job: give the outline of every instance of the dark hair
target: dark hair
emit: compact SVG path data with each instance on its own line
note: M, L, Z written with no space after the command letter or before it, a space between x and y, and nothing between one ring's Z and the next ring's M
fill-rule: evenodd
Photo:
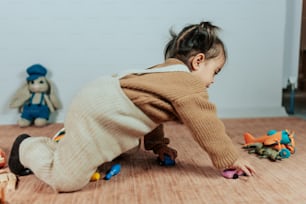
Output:
M201 53L205 54L206 59L214 58L220 55L221 52L223 51L225 59L226 55L225 47L221 39L217 35L218 27L214 25L209 22L200 22L202 23L186 26L177 36L173 30L170 30L170 34L172 38L167 44L164 51L164 55L165 59L170 58L176 58L184 62L188 67L188 59L192 56L197 55L195 54Z

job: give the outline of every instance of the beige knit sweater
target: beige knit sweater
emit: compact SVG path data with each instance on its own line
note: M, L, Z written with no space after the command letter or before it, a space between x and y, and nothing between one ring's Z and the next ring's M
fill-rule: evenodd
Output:
M123 90L133 103L143 111L150 118L157 123L161 123L169 121L178 121L184 123L191 131L194 138L197 142L209 155L215 167L220 169L229 167L238 159L238 152L231 140L225 132L225 128L221 120L217 116L215 106L209 102L207 90L202 82L196 77L187 72L167 72L165 73L156 73L140 75L132 74L120 79L120 83ZM164 63L151 68L161 68L166 66L176 64L184 64L176 59L169 59Z

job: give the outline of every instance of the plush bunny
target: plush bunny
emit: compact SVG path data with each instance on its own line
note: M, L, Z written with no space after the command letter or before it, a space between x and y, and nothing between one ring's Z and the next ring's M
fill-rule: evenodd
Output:
M35 126L42 126L46 125L49 118L50 113L60 108L60 103L55 93L54 87L51 82L46 78L47 70L41 64L35 64L26 69L29 76L28 75L26 83L18 89L12 100L10 104L10 108L18 108L21 113L21 117L18 121L19 127L25 127L31 125L33 122Z

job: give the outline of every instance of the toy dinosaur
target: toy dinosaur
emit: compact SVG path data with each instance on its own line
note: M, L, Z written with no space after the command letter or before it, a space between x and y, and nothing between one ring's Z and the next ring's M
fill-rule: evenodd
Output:
M260 155L265 156L269 155L267 156L273 160L279 159L277 158L275 151L276 151L281 158L288 158L293 154L295 153L295 142L294 138L295 134L294 131L291 131L286 129L286 130L279 131L273 130L269 130L266 135L261 136L256 138L249 133L245 133L244 136L245 143L244 147L246 148L258 145L257 143L261 143L264 147L257 147L257 148L256 152Z
M279 160L283 159L282 158L277 150L271 148L266 146L263 145L265 144L259 143L255 143L248 145L244 146L244 148L248 150L248 153L255 153L261 158L267 158L273 161Z

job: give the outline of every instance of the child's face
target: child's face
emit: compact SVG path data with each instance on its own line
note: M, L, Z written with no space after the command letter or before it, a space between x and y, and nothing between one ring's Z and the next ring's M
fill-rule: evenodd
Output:
M201 53L199 54L193 58L192 67L192 71L191 73L196 76L199 77L206 87L209 88L209 87L214 81L215 76L220 72L224 65L225 61L224 55L222 54L221 54L217 57L209 59L205 59L205 55L201 56Z

